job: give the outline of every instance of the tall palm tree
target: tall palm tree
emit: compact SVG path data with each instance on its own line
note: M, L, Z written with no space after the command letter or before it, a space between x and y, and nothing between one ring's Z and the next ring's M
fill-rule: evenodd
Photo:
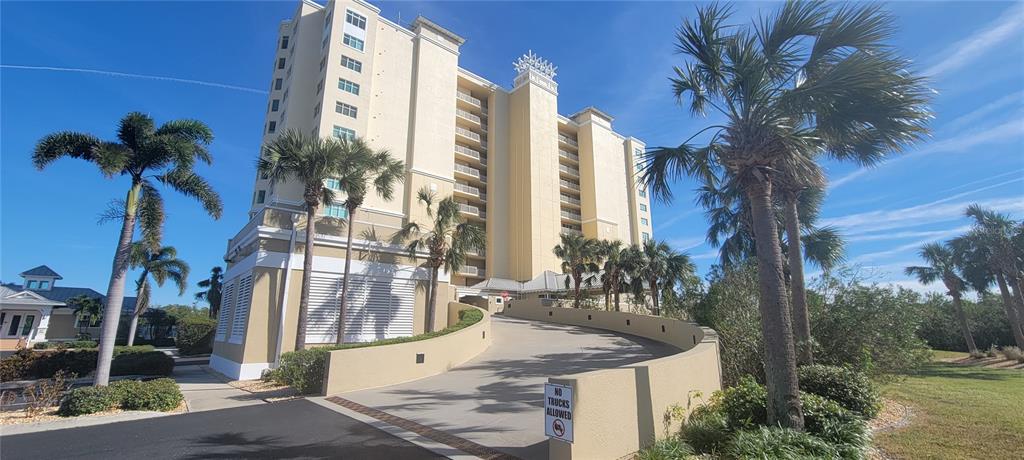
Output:
M564 274L569 275L566 279L566 288L572 288L573 294L573 308L580 308L585 275L595 273L599 270L600 250L600 244L598 240L586 237L580 234L568 233L561 233L560 238L560 243L553 248L553 254L561 260L561 269Z
M116 141L105 141L86 133L64 131L45 136L37 143L33 155L33 163L40 171L62 157L78 158L95 163L105 177L124 176L130 178L130 186L122 207L118 211L123 222L115 251L107 293L94 383L98 386L108 385L115 340L124 296L132 242L136 225L141 227L142 240L154 251L159 248L164 217L163 198L156 184L161 184L199 201L207 213L215 219L219 219L222 209L220 197L205 180L193 171L196 161L211 165L212 157L207 147L214 137L210 128L200 121L186 119L169 121L157 128L149 115L133 112L122 118L119 124Z
M633 255L633 280L634 294L641 299L645 288L650 291L652 302L652 314L659 317L661 313L660 306L662 287L670 286L695 273L695 267L688 255L677 252L666 243L653 240L648 240L639 246L639 252Z
M938 243L931 243L922 247L919 252L920 257L929 265L923 266L910 266L905 269L906 274L914 276L923 284L930 284L941 279L953 301L953 308L969 352L973 355L978 354L978 350L969 327L966 315L962 306L962 295L966 288L966 283L960 275L956 266L956 258L953 250L949 245Z
M615 311L619 311L620 301L620 295L624 278L624 273L622 261L622 242L618 240L602 240L600 247L601 258L603 261L601 278L602 288L605 294L605 306L606 310L611 310L610 303L610 297L614 298Z
M97 298L84 295L79 295L68 299L67 304L71 307L78 321L79 327L79 334L83 333L83 329L94 324L102 316L103 308L102 302Z
M129 323L129 330L127 338L127 346L133 346L139 318L148 310L152 288L150 277L160 287L167 281L171 281L179 290L179 295L183 295L187 287L187 279L190 269L189 265L177 257L176 249L171 246L165 246L156 251L152 251L145 243L135 242L132 246L129 263L130 269L143 269L136 283L136 304Z
M221 302L223 282L223 270L221 266L216 266L211 269L209 278L199 281L197 286L206 290L195 293L195 299L199 301L206 301L209 305L209 317L214 319L218 317Z
M449 196L438 201L437 194L424 187L417 191L417 201L425 206L427 214L432 220L432 227L428 230L421 224L414 222L407 223L397 235L398 239L408 241L406 248L412 258L420 257L423 252L427 254L425 264L429 271L425 326L425 332L434 331L434 320L439 271L442 267L448 273L457 272L465 263L468 252L486 250L486 235L484 229L478 225L466 221L461 215L458 204L453 197Z
M821 2L787 2L776 13L754 22L754 26L736 26L728 22L732 11L715 4L698 8L698 19L682 24L677 34L677 50L691 59L683 66L674 68L673 89L677 99L688 98L692 114L704 115L709 108L722 114L726 122L708 127L696 134L711 131L708 144L702 148L688 144L695 135L678 147L653 149L641 179L660 199L671 200L670 184L680 175L692 175L712 185L720 172L728 185L742 190L750 208L750 223L755 242L760 290L761 325L766 351L769 422L800 430L804 427L796 371L796 354L777 223L773 210L773 194L790 184L803 185L823 182L816 161L823 152L842 160L866 150L881 155L925 134L927 92L922 79L908 71L909 63L895 55L885 42L893 30L893 20L875 5L834 5Z

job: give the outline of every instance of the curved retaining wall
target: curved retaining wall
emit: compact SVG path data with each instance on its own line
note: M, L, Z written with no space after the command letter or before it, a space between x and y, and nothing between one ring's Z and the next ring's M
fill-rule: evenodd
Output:
M491 315L487 310L451 301L448 305L449 312L470 309L481 310L484 316L479 322L459 331L429 339L397 344L331 351L325 371L324 394L330 395L371 388L392 385L435 375L446 371L471 359L488 348L491 343ZM458 321L457 314L449 316L449 326Z
M678 431L680 421L669 416L674 406L686 409L708 399L714 391L721 389L721 374L717 336L713 330L680 320L627 313L542 306L539 299L518 300L506 306L504 314L512 317L599 328L643 337L673 345L681 350L677 354L620 367L549 378L549 382L573 386L573 410L574 440L572 444L556 440L549 440L549 456L550 460L571 459L613 459L627 456L659 439Z

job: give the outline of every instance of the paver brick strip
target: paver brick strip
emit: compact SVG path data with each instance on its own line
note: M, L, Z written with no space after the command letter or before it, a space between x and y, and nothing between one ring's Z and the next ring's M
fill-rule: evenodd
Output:
M523 460L516 457L450 434L429 427L407 419L400 417L336 396L326 398L326 400L346 408L377 419L389 424L418 434L435 441L476 456L486 460Z

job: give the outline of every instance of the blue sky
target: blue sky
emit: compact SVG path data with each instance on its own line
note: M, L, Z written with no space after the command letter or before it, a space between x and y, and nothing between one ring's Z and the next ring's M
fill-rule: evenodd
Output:
M132 110L147 112L159 122L186 117L207 121L215 133L213 166L200 169L224 198L225 216L215 222L189 199L168 193L165 238L193 268L192 285L222 260L226 242L246 222L277 26L293 14L297 2L68 2L0 3L0 221L0 280L17 282L19 272L45 262L64 276L63 283L105 291L118 225L97 225L97 217L110 200L123 197L127 179L105 179L90 165L76 160L62 160L40 173L29 163L33 143L49 132L68 128L112 139L118 118ZM915 249L926 242L948 238L964 230L963 208L974 201L1020 217L1024 214L1024 6L1006 2L898 2L888 6L899 22L894 44L933 80L936 95L933 139L870 171L833 163L826 165L832 182L821 223L837 225L848 239L848 259L878 280L922 289L902 274L902 267L916 262ZM406 23L420 13L466 38L460 65L507 88L513 76L511 61L530 48L559 66L560 111L566 115L591 104L613 114L617 131L646 140L649 146L678 144L709 122L691 117L673 101L666 78L680 57L673 54L673 32L683 18L693 17L694 3L569 3L377 2L386 17ZM703 273L715 260L715 251L702 243L706 222L692 200L693 181L677 183L675 203L653 205L654 234L691 254ZM92 69L196 81L186 81L11 67L30 66ZM735 3L737 22L777 4L765 2ZM183 298L167 286L156 293L156 303L192 303L193 286Z

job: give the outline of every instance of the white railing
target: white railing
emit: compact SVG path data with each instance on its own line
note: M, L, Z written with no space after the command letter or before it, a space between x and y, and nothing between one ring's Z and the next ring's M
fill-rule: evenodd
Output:
M577 140L563 134L559 134L558 137L561 142L568 144L575 147L578 147L578 142Z
M482 156L481 153L474 149L457 144L456 144L454 149L456 153L458 153L480 160Z
M579 221L581 220L581 214L574 213L567 211L562 210L564 211L561 211L561 216L565 218L571 219Z
M463 136L476 141L479 142L481 141L481 135L465 128L459 127L455 128L456 133Z
M484 218L486 215L485 211L481 210L479 207L462 203L459 203L459 210L462 212L467 213L472 215L476 215L482 218Z
M560 149L559 152L559 156L570 160L578 162L579 160L579 156L577 155Z
M485 270L478 267L466 265L459 268L458 273L463 275L478 276L483 276Z
M485 177L487 176L482 176L481 171L475 168L465 165L456 163L454 166L454 170L460 172L464 173L477 178Z
M577 206L580 206L580 200L571 196L563 194L560 195L562 203L563 202L573 204Z
M580 190L580 187L578 183L577 183L562 179L560 179L560 185L567 188L574 190Z
M562 234L573 235L582 235L582 231L570 228L568 228L562 227L561 232Z
M559 170L567 173L572 175L579 176L579 170L566 165L559 165Z
M471 250L467 250L467 254L479 257L485 257L486 255L486 250L482 249L469 249Z
M458 90L457 93L457 98L470 103L477 106L481 106L482 104L481 100L472 96L469 92Z
M468 111L461 109L457 109L457 116L461 117L479 124L482 122L481 117L478 116Z
M454 188L459 191L475 196L481 197L485 195L478 187L471 186L467 184L456 182Z

